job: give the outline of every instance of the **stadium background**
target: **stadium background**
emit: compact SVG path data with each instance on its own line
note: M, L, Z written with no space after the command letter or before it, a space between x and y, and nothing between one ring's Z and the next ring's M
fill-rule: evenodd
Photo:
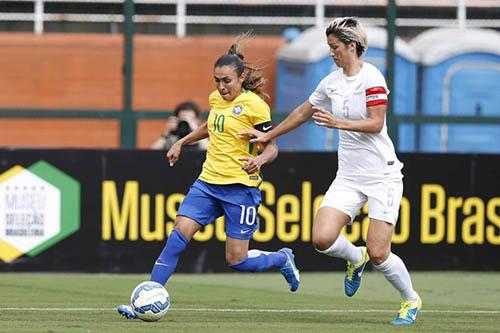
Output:
M175 170L167 169L162 153L145 150L161 132L165 120L176 104L187 99L195 100L207 112L207 95L213 89L212 68L214 59L224 52L236 33L252 29L255 36L244 46L251 61L263 61L270 96L274 101L281 81L277 53L289 43L285 38L316 25L320 26L333 16L358 15L366 26L388 26L386 74L394 92L400 89L392 78L394 71L393 36L409 42L427 30L441 27L490 29L500 34L500 5L494 1L469 1L467 9L462 1L398 1L398 8L393 1L331 1L135 1L65 1L1 1L0 6L0 71L2 75L0 82L0 184L3 198L2 221L32 207L28 201L40 193L19 180L19 192L13 196L6 191L15 187L20 168L30 170L50 183L50 171L39 171L39 162L48 163L45 170L56 170L72 181L78 194L67 208L63 194L62 209L78 212L72 229L23 247L22 241L6 234L7 227L2 227L0 271L71 271L146 272L163 244L168 228L160 224L173 218L172 207L163 201L165 211L154 208L153 197L167 198L184 193L199 171L203 154L190 155ZM409 261L411 269L499 270L498 261L492 264L490 260L500 244L500 208L498 167L500 112L497 107L483 114L433 114L399 115L391 110L388 119L392 135L402 137L397 124L403 121L418 125L433 123L441 126L456 123L473 128L479 134L488 127L492 134L476 144L476 149L464 148L460 154L406 154L401 156L406 163L406 197L410 198L406 213L411 214L408 241L393 244ZM276 234L267 240L275 247L286 245L299 248L306 270L342 269L341 264L330 268L310 247L307 227L315 206L307 206L307 217L303 214L304 184L312 187L312 199L324 192L335 170L335 153L312 154L285 143L280 146L286 153L266 169L277 198L288 197L268 213L266 223L282 229L283 237ZM224 271L222 239L213 236L195 244L186 254L189 259L178 268L183 272ZM134 216L129 212L127 187L131 182L141 187L134 196L141 199ZM130 234L140 215L141 235L153 232L157 235L147 239ZM114 185L116 207L108 206L106 190L111 181ZM488 104L498 106L498 93L484 92ZM289 110L273 109L273 118L279 122ZM498 88L500 72L495 69L489 87ZM40 202L44 209L52 210L48 196ZM291 236L300 223L300 237ZM137 247L141 247L141 257L132 256ZM118 212L107 216L106 210L117 208ZM29 233L32 226L17 227ZM356 241L363 241L360 230ZM61 226L67 216L62 213ZM500 53L495 58L499 67ZM486 149L490 154L478 155Z
M405 191L392 249L404 258L424 305L411 332L498 332L499 314L500 176L499 46L500 4L497 0L251 0L0 0L0 332L166 332L272 332L401 331L388 325L398 310L399 295L381 274L367 267L362 287L354 298L345 298L343 284L344 262L316 254L309 241L313 215L336 170L335 132L319 132L311 123L280 141L281 156L265 169L260 227L252 245L270 250L288 246L295 249L301 274L301 290L291 294L277 272L258 274L233 274L224 264L224 237L222 220L198 233L181 258L178 271L167 285L173 303L166 317L156 323L129 322L116 315L116 305L126 303L131 290L148 276L151 264L163 246L179 203L201 167L203 153L187 152L173 170L167 167L163 152L146 149L161 132L165 121L178 102L192 98L207 112L206 98L212 89L212 64L238 33L252 29L255 37L245 45L249 60L264 62L275 123L282 120L290 110L277 107L279 99L291 102L315 84L299 80L291 97L291 84L283 83L288 74L330 69L324 60L291 64L279 57L298 33L324 24L335 16L358 15L366 27L387 31L382 39L371 38L370 48L380 56L376 63L383 68L395 99L415 104L412 113L397 107L388 113L389 130L405 167ZM452 34L433 41L424 41L420 56L445 48L445 55L438 64L426 66L420 57L413 58L408 78L400 68L399 45L413 46L419 35L449 27ZM365 207L345 236L361 245L368 226ZM443 73L462 61L468 64L446 87ZM443 106L444 90L452 95L450 107ZM416 88L413 94L405 95L405 87Z

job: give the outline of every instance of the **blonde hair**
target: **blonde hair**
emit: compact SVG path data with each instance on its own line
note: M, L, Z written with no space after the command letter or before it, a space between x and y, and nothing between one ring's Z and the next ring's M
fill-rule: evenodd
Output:
M332 34L345 44L348 44L352 42L356 42L356 53L358 57L361 57L368 47L368 43L366 34L360 22L356 19L352 17L343 17L334 19L329 25L326 30L326 36Z
M230 46L227 53L217 59L214 66L215 68L227 65L232 66L240 77L245 72L245 78L242 84L243 88L251 91L257 94L262 98L269 99L269 96L263 92L263 88L266 82L262 72L263 67L257 66L244 61L244 56L241 45L242 42L251 36L251 32L249 30L248 32L240 34Z

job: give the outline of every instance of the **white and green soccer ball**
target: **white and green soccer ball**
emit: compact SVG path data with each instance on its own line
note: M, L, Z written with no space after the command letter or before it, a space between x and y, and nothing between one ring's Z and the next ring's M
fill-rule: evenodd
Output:
M139 318L145 321L156 321L162 318L166 313L170 305L170 298L168 292L161 284L151 281L146 281L141 283L132 291L131 298L131 305L134 312Z

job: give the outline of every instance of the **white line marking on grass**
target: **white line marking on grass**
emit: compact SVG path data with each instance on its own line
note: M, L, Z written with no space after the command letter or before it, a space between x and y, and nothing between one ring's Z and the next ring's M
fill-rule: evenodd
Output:
M42 312L59 311L63 312L82 311L109 311L113 309L107 308L50 308L20 307L7 307L5 308L0 308L0 312L3 311L33 311L37 312L38 311Z
M199 308L170 308L169 311L200 312L232 312L239 313L243 312L268 313L392 313L397 310L391 309L314 309L237 309ZM6 307L4 308L0 308L0 311L35 311L43 312L58 311L65 312L88 311L114 311L117 309L105 308L37 308L33 307L29 308L17 307ZM500 314L500 310L421 310L420 313L439 313L462 314Z

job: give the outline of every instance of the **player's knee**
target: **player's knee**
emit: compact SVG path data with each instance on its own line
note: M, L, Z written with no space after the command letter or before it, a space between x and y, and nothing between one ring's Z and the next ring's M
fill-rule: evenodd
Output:
M371 262L376 265L380 265L381 264L386 260L390 253L390 250L385 248L385 247L367 245L367 251L369 255L370 259Z
M201 228L201 226L192 220L188 218L178 216L175 221L174 224L174 229L175 229L179 232L189 241L191 240L193 235Z
M314 235L313 233L312 241L313 247L317 250L315 251L321 252L327 250L332 245L334 241L331 238L324 235Z
M247 255L243 256L233 253L226 253L225 261L227 266L233 266L238 264L242 262L246 257L246 256Z

